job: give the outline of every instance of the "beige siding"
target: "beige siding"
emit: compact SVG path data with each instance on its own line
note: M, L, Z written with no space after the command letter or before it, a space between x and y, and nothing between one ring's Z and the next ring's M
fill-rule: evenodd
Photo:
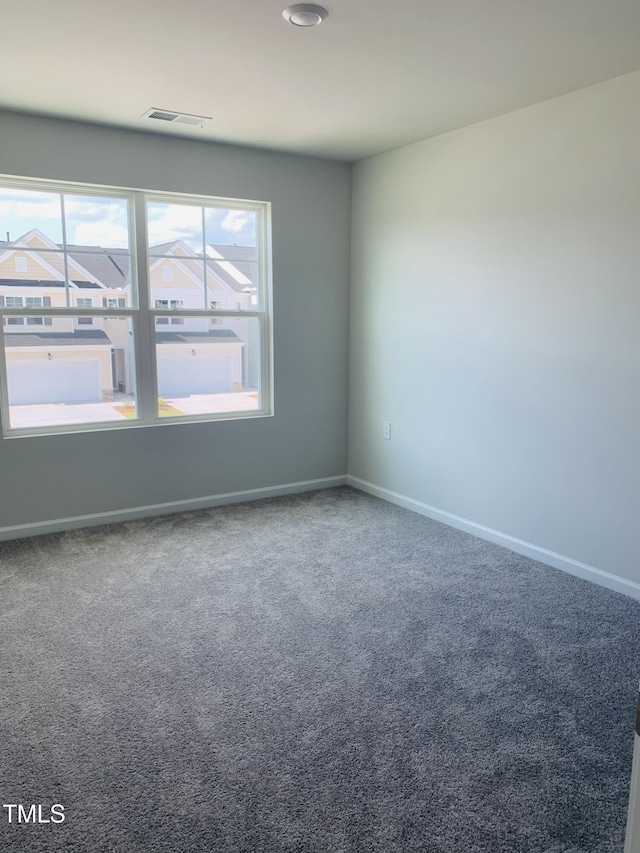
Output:
M41 263L38 255L30 252L16 250L7 256L0 264L0 278L48 280L60 280L62 274L59 275L55 274ZM25 258L27 263L27 270L23 272L16 271L15 258ZM57 269L56 260L58 256L54 254L46 256L46 262Z
M202 291L203 283L198 284L185 270L182 266L170 260L166 260L159 263L156 267L151 269L150 276L151 285L152 289L157 290L165 289L170 290L180 289ZM163 279L163 267L170 266L173 271L173 279L167 283Z
M131 340L129 333L129 320L125 319L104 319L104 331L114 345L129 347Z

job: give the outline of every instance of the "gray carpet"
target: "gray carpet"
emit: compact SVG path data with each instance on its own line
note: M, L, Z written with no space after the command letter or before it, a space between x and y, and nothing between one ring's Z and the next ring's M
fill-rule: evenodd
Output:
M7 809L0 812L1 851L281 853L441 853L622 853L640 656L638 603L353 490L344 488L0 544L1 803L63 803L67 820L61 824L7 824Z

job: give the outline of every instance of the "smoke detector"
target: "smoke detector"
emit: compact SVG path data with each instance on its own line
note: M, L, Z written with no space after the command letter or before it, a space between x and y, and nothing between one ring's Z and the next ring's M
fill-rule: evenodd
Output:
M297 27L302 27L306 28L319 25L328 15L327 10L320 6L312 4L295 4L284 9L282 14L285 20Z
M152 108L144 113L142 117L165 122L184 125L204 127L204 123L211 120L211 117L186 114L173 111L155 108Z

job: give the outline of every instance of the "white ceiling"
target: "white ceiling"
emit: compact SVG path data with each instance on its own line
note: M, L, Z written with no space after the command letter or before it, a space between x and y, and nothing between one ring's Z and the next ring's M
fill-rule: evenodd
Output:
M563 94L640 68L640 0L327 0L328 20L309 30L292 27L280 16L287 0L95 0L22 0L2 5L3 46L0 55L0 107L173 134L355 160ZM179 127L139 117L151 106L214 117L204 129Z

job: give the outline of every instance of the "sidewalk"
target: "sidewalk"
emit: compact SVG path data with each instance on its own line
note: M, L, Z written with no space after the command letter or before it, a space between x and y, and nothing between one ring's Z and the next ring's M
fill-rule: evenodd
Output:
M99 423L127 420L132 420L114 409L128 399L124 394L115 394L113 402L48 403L10 406L11 428L29 428L70 424ZM164 397L165 402L178 411L186 415L229 413L256 410L258 406L258 394L254 389L240 392L194 395L183 397Z

